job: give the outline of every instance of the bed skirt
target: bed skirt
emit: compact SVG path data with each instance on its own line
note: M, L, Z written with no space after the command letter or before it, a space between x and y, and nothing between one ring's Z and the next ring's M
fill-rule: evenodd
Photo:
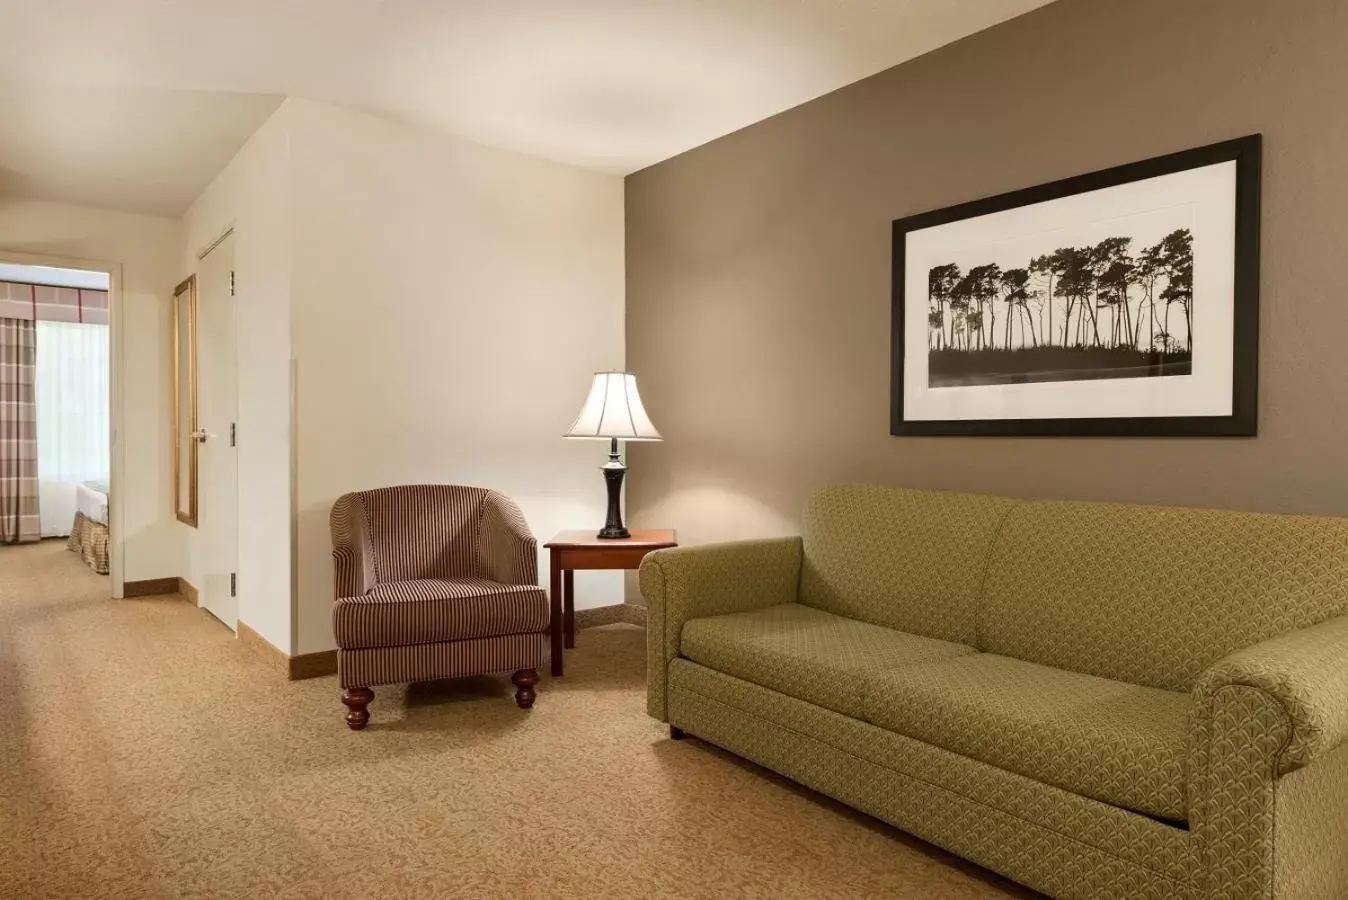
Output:
M109 574L109 555L108 550L109 530L107 525L93 521L81 512L76 512L72 529L67 544L68 549L79 554L84 562L99 574Z

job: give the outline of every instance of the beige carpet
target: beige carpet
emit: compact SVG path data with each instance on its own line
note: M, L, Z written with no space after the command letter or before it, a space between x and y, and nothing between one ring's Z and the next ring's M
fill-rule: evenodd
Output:
M480 679L377 690L370 728L355 734L344 726L335 677L290 684L207 614L174 599L106 600L106 579L94 575L57 541L0 550L0 752L0 896L7 898L495 898L554 897L977 898L1030 896L993 876L695 740L675 742L644 711L644 631L621 624L580 633L564 679L543 679L534 711L518 711L503 679Z

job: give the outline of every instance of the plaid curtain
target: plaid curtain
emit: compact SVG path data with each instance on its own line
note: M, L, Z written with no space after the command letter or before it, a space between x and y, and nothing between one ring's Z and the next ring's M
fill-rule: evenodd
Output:
M0 318L0 543L19 543L40 540L40 523L38 503L35 378L36 358L35 322L28 320Z

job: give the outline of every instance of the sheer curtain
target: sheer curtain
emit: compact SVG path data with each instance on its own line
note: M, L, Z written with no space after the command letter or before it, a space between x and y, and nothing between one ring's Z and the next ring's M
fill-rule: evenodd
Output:
M36 408L39 495L42 536L56 536L69 534L76 510L76 487L84 481L107 481L110 470L109 395L109 349L107 325L39 320L36 325Z

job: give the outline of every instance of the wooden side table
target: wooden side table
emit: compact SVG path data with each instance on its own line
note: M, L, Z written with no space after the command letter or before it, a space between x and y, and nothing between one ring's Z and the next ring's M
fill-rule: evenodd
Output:
M631 529L631 537L623 539L599 539L594 530L562 532L544 546L550 551L550 587L551 675L563 675L563 650L574 647L574 570L628 570L638 568L646 554L654 550L677 547L675 531L667 529Z

